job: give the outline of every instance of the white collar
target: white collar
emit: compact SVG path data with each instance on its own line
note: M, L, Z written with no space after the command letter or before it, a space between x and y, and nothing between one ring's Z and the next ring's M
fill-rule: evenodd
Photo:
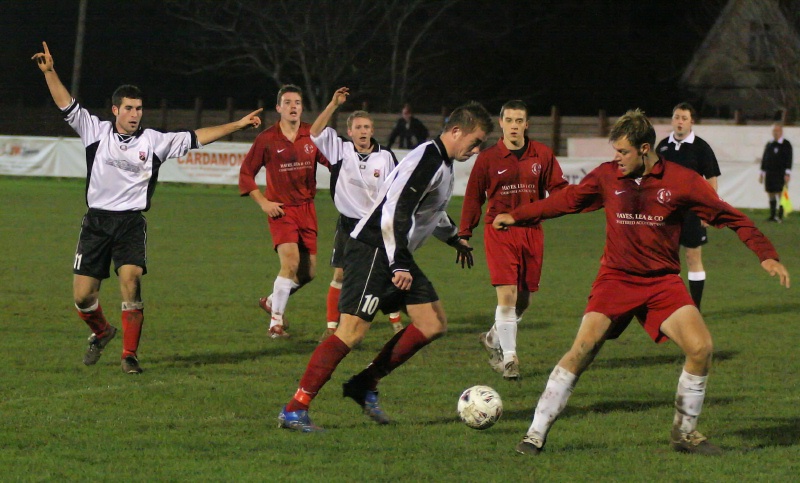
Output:
M684 140L680 141L676 140L674 137L674 132L671 133L667 142L674 143L679 146L679 145L683 143L687 143L691 144L693 143L695 139L695 134L693 130Z
M776 141L774 139L773 137L772 143L773 142L777 142L779 144L783 144L784 140L784 138L783 136Z

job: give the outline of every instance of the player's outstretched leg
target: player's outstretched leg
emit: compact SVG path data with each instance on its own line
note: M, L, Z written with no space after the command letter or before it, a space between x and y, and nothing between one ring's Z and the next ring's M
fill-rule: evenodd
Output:
M699 376L691 374L683 370L679 379L675 402L675 414L673 426L671 433L671 447L676 451L686 453L706 455L720 455L723 451L718 447L708 442L707 438L696 430L697 422L704 401L707 376Z
M540 398L536 407L533 420L526 434L522 440L514 449L519 453L529 455L537 455L543 450L549 430L565 407L577 380L577 376L557 365L550 375L544 392Z

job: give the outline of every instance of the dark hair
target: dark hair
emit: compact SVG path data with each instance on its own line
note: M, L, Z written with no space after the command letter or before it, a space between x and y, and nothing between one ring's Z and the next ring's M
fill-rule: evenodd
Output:
M454 109L448 117L443 130L447 131L457 126L467 133L473 132L477 128L482 129L487 135L492 131L493 125L491 116L481 103L471 101Z
M136 99L142 100L142 95L141 90L137 87L133 85L129 85L125 84L127 85L122 85L117 88L112 95L112 105L119 107L121 104L123 98Z
M609 141L613 142L625 137L632 146L639 150L643 143L649 143L654 150L656 137L655 131L651 123L643 111L638 109L628 111L616 121L610 132Z
M696 120L696 112L692 105L687 102L681 102L674 107L672 111L672 112L674 116L675 111L678 110L684 110L689 111L692 121Z
M501 108L500 113L500 118L502 118L505 110L525 110L526 121L529 113L527 106L524 101L520 100L510 100L504 104Z
M278 90L276 105L280 105L282 96L288 92L293 92L299 94L300 97L303 98L303 94L302 90L299 86L292 84L285 84Z

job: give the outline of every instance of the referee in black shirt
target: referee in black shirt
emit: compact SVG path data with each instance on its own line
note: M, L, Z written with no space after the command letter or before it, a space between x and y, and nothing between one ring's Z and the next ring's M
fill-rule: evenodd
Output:
M768 221L781 223L784 215L782 206L779 207L779 199L784 187L789 183L793 156L791 143L783 137L783 126L777 123L772 126L773 140L767 143L762 159L759 182L763 183L769 198L770 210L770 217Z
M705 177L714 190L718 190L717 177L721 174L717 160L713 151L707 142L696 136L692 129L695 119L696 112L689 103L683 102L674 107L671 122L673 130L669 137L662 140L655 151L666 159L691 169ZM706 223L701 220L694 212L688 211L685 218L679 243L685 247L685 256L688 267L688 275L690 292L695 305L700 309L706 275L703 267L701 247L707 243Z

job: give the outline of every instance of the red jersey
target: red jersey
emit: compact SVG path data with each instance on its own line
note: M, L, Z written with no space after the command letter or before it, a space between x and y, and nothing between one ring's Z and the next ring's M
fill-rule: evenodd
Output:
M287 206L296 206L313 200L316 193L316 178L317 162L329 168L328 160L323 156L311 139L310 134L310 125L301 122L295 141L291 142L282 132L278 122L258 135L240 167L239 182L240 194L244 196L259 188L254 178L263 166L266 172L266 188L264 194L268 200L282 203Z
M591 172L577 185L571 185L550 197L537 203L524 205L510 212L516 221L534 222L580 212L592 211L605 207L606 219L606 243L600 265L639 276L655 276L680 273L679 242L683 219L688 210L695 212L701 219L718 228L729 227L763 261L767 259L779 259L776 250L768 239L759 231L748 217L722 200L706 180L692 170L659 158L650 173L639 179L621 176L616 162L603 163Z
M563 173L551 149L539 142L528 140L527 149L519 159L504 145L502 137L495 145L483 151L479 154L469 177L462 209L459 235L468 237L472 235L472 230L479 224L482 206L488 197L489 201L484 222L490 226L496 214L509 212L514 209L544 198L546 192L552 193L569 185L563 177Z

